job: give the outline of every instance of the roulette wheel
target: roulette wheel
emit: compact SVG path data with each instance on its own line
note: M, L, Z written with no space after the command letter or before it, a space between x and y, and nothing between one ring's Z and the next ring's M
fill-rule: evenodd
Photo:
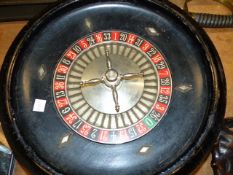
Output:
M12 45L7 55L1 71L1 121L6 136L16 156L31 171L35 174L97 175L102 174L123 175L188 174L206 157L213 147L223 123L226 101L225 79L221 63L214 47L205 33L191 18L178 8L166 1L146 0L127 0L115 1L101 0L95 1L81 0L79 1L66 1L58 4L36 19L23 29Z

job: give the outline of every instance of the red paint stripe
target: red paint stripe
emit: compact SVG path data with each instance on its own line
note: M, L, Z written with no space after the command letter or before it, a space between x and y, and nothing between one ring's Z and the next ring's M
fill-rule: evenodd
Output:
M67 73L69 68L67 66L60 64L57 66L57 72L62 74L66 74Z
M74 51L70 50L68 50L65 55L65 56L71 60L74 60L77 56L77 55Z
M171 94L171 86L160 86L160 94L170 96Z
M94 34L95 42L98 43L102 43L104 39L103 37L103 33L101 32Z
M166 68L158 71L160 79L163 78L169 77L170 75L170 73L168 69Z
M111 33L111 37L112 41L119 41L120 37L120 32L114 31L112 32Z
M100 130L98 140L100 142L108 142L109 140L109 131L105 130Z
M54 84L54 90L57 91L61 90L65 90L65 82L61 81L55 81Z
M147 52L152 46L149 42L145 41L144 41L142 45L140 47L143 52Z
M69 125L72 125L75 121L76 119L77 121L78 117L74 112L72 112L70 113L64 117L65 122Z
M163 56L159 53L158 53L152 57L151 60L154 64L156 64L164 60Z
M90 125L86 124L85 124L80 128L79 132L82 136L87 137L89 135L92 128Z
M129 34L128 37L127 42L130 44L134 44L137 38L137 36L133 34Z
M154 107L154 111L155 110L163 115L164 115L164 114L167 109L167 105L165 104L164 104L157 102Z
M61 99L57 99L56 102L58 108L61 109L59 108L63 108L67 106L68 106L68 100L65 98L59 98Z
M148 128L147 127L143 122L140 122L134 126L136 127L138 133L141 135L143 135L148 132Z
M78 40L78 45L83 49L87 49L89 46L89 44L87 40L86 39L85 37L84 39L83 39L79 41Z

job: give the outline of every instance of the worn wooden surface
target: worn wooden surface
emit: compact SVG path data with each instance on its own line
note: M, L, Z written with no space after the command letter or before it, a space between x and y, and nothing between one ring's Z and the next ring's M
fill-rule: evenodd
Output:
M227 98L227 102L226 117L233 117L233 29L205 29L212 40L218 51L222 61L226 76L227 80L227 91L228 93ZM22 27L26 25L27 22L23 21L18 22L0 23L0 67L1 67L5 54L13 40ZM217 11L226 14L230 13L226 8L214 3L206 1L205 2L201 1L197 1L190 4L190 9L193 11L199 11L199 10L212 12L212 11L216 12ZM212 171L210 167L211 155L202 165L193 175L213 175ZM14 175L30 175L17 163L15 168ZM6 145L8 144L0 128L0 141ZM174 1L180 1L176 0Z

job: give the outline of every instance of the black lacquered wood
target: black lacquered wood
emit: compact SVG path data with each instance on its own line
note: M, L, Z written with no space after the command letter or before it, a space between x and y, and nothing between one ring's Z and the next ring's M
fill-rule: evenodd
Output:
M32 23L23 30L12 45L8 53L1 72L1 98L0 105L3 127L7 137L18 158L38 174L46 173L71 175L75 174L86 175L108 174L115 175L170 174L174 173L183 175L192 171L210 151L217 137L222 124L225 110L225 82L223 70L216 50L203 30L199 28L193 20L173 5L164 1L147 1L135 0L109 1L105 0L97 1L81 0L83 1L67 1L60 4L43 15L39 19ZM98 144L76 135L64 125L57 115L54 105L51 88L54 70L61 56L74 41L93 32L109 30L111 29L127 31L138 34L157 46L161 50L165 57L172 74L174 90L169 110L161 123L145 136L126 144L116 145ZM47 99L47 105L44 113L33 113L32 108L35 98ZM66 132L72 135L72 140L64 147L59 147L59 141ZM41 81L38 77L38 70L42 64L47 68L47 76ZM144 146L149 146L151 150L146 154L139 154L139 150ZM157 34L152 36L147 32L148 26L157 29ZM180 85L186 85L191 88L187 93L179 90ZM91 23L91 28L86 25L87 20Z

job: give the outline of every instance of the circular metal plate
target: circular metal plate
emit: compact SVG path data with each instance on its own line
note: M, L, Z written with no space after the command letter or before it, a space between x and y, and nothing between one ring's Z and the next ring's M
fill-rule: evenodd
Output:
M172 89L172 85L170 72L163 56L154 46L144 39L136 35L120 31L105 31L89 35L76 42L65 52L56 68L53 84L53 92L57 109L65 123L81 136L100 143L105 143L112 144L128 142L143 136L156 126L162 118L166 112L169 104Z

